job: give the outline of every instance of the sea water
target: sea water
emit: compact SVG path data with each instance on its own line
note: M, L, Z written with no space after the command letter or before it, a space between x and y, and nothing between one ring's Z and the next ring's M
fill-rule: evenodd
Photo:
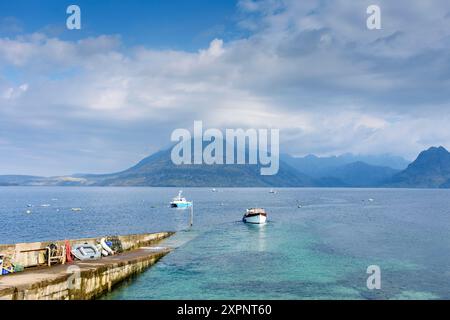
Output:
M170 200L179 192L176 188L0 187L0 243L11 243L174 230L178 233L161 244L175 249L147 271L117 287L104 299L450 299L450 190L370 189L316 189L312 188L280 189L274 195L264 188L218 188L216 193L207 188L184 188L183 196L194 202L194 226L189 228L190 210L172 209L168 207ZM243 224L241 220L245 210L251 207L264 207L268 213L268 224L260 226ZM381 289L369 290L366 283L368 277L367 268L372 265L380 266L381 273ZM82 211L71 211L79 207Z

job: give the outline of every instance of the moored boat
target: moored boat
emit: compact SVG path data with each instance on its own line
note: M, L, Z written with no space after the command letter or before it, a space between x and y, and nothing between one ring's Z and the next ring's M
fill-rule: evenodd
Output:
M264 208L251 208L247 209L245 215L244 213L243 222L247 223L256 224L265 224L267 220L267 214Z
M101 253L97 247L96 245L92 244L84 243L86 244L78 244L73 246L71 250L71 253L78 259L83 261L84 260L93 260L98 259L101 257Z
M190 207L192 206L192 202L186 200L186 198L182 197L182 190L180 190L178 196L174 198L173 199L170 204L171 207L174 208L185 208Z

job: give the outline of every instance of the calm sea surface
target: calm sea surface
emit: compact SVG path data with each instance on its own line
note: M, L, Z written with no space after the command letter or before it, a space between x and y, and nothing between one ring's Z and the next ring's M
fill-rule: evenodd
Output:
M179 232L163 244L177 248L147 271L117 288L104 298L111 299L406 299L450 299L450 190L362 189L278 189L278 194L270 194L268 189L242 188L219 189L215 192L205 188L185 188L184 195L194 202L194 227L188 229L189 211L168 208L169 201L179 190L172 188L116 188L0 187L0 243L9 243L174 230ZM269 223L264 226L246 225L241 222L243 212L250 207L264 207L269 213ZM369 265L378 265L381 269L381 290L368 290L366 286L366 270ZM83 209L79 212L70 211L75 207Z

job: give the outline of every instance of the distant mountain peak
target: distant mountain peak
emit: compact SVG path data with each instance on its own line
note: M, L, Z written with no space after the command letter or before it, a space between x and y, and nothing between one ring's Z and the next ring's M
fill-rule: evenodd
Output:
M447 149L445 147L441 146L437 147L434 146L420 153L432 153L430 152L437 153L447 154L449 153Z
M414 167L417 163L424 162L424 161L428 163L431 161L438 161L441 159L445 159L445 158L450 156L450 154L447 150L447 149L442 146L436 147L433 146L428 149L421 152L420 153L417 158L414 162L409 165Z
M450 153L442 146L437 147L432 147L421 152L416 159L406 169L395 176L392 180L392 185L404 187L425 187L438 188L449 187L450 175Z
M351 167L371 167L373 166L366 163L367 162L360 161L356 161L348 164L346 164L346 166Z

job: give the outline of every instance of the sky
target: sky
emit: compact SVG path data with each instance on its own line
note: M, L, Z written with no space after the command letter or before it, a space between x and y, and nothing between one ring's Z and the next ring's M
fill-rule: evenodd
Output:
M384 154L399 155L411 160L421 151L433 145L450 146L450 3L444 0L420 1L271 0L188 0L90 0L80 1L48 0L36 1L24 0L8 1L0 0L0 174L59 175L77 173L104 173L122 170L154 152L169 146L171 132L178 128L192 129L194 120L202 120L204 128L274 128L280 130L280 151L295 155ZM81 30L68 30L66 9L71 3L81 7ZM381 10L381 30L369 30L366 25L367 6L377 4Z

